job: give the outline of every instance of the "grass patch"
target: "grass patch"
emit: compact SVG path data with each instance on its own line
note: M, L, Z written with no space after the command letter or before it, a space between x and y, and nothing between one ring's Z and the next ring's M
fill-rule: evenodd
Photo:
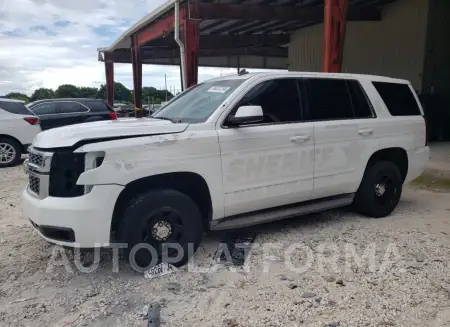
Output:
M433 189L440 190L450 191L450 178L443 176L439 175L439 173L433 171L429 171L427 170L419 177L410 183L411 185L424 188L429 188Z

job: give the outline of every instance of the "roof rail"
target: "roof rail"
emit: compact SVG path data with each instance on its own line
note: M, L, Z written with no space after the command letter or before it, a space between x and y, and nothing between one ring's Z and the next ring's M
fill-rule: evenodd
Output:
M243 69L239 71L238 76L242 76L250 73L245 69Z

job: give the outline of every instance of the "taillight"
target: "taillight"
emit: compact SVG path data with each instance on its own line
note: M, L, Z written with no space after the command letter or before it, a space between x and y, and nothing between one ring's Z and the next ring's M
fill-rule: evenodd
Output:
M110 112L109 115L112 120L117 120L117 114L114 112Z
M428 144L428 127L427 120L425 116L426 115L422 115L425 123L425 146L429 145Z
M26 118L22 118L30 124L32 125L36 125L40 123L40 121L38 117L24 117Z

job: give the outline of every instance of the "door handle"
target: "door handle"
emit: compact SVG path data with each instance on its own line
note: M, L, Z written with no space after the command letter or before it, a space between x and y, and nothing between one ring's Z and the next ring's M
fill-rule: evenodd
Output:
M310 135L298 135L300 136L295 136L290 138L290 141L294 143L303 143L309 140L310 140Z
M373 134L374 133L373 129L362 129L358 131L358 135L359 134L363 136L368 136Z

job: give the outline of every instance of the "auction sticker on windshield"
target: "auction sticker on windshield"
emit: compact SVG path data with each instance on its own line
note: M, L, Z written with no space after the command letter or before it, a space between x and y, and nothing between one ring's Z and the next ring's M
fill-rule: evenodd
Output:
M207 92L218 93L225 93L231 88L229 87L214 86L212 87L211 88L207 90Z

